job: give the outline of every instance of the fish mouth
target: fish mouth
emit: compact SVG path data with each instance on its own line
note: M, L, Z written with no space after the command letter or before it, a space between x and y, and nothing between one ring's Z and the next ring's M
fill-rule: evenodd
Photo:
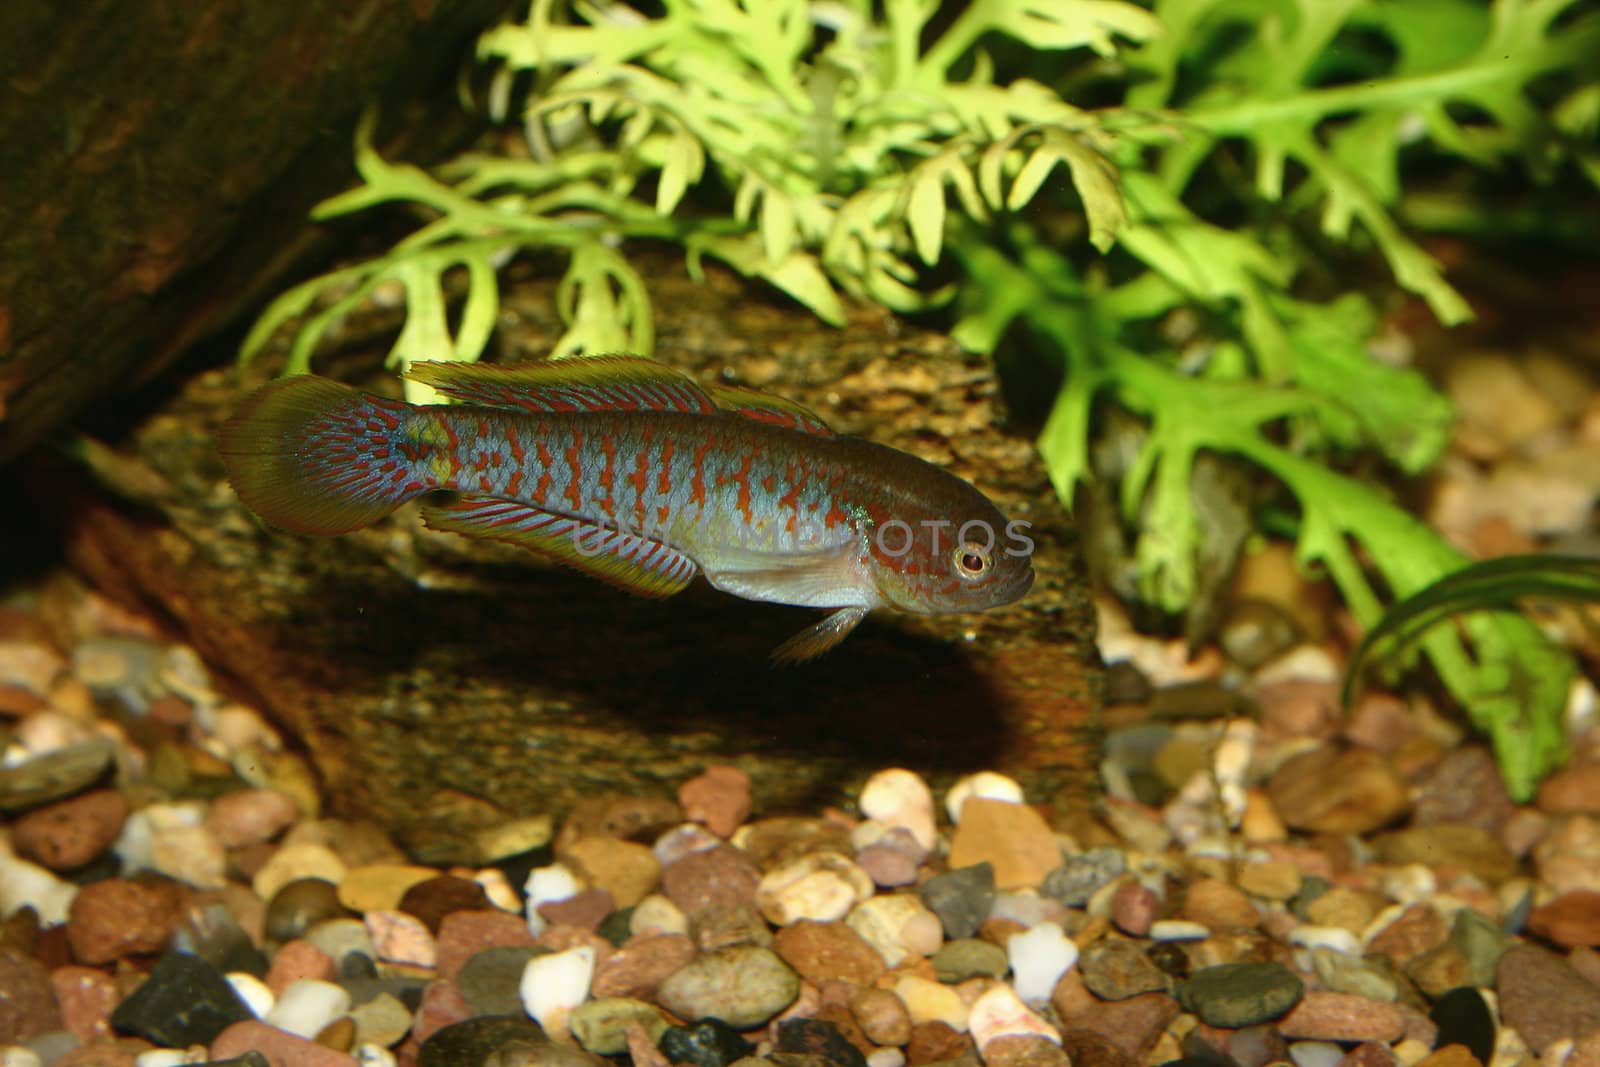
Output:
M998 590L997 605L1001 605L1013 603L1025 597L1032 587L1035 580L1035 572L1030 564L1007 580L1005 584Z

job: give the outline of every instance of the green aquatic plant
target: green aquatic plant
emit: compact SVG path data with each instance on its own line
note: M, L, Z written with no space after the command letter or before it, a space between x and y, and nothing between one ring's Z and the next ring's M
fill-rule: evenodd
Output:
M654 14L619 2L534 0L527 18L486 32L478 56L495 71L489 111L524 134L516 152L466 154L431 173L381 158L364 124L356 149L361 184L316 209L320 219L396 204L420 215L420 227L385 254L301 283L269 306L243 346L247 359L293 319L290 371L304 371L327 329L386 283L403 288L407 314L391 360L479 357L498 316L498 267L529 250L566 256L556 305L565 327L554 355L653 348L649 288L627 259L631 241L669 241L683 247L691 273L709 256L778 288L831 324L844 322L841 293L904 312L954 306L958 340L992 352L1018 323L1061 372L1062 385L1038 443L1064 505L1088 479L1097 404L1110 401L1144 420L1149 430L1118 497L1125 520L1140 527L1134 550L1140 596L1168 613L1193 603L1204 536L1191 501L1191 473L1202 454L1226 455L1264 470L1299 503L1294 526L1301 561L1330 575L1362 623L1467 561L1378 490L1339 472L1346 457L1369 452L1407 476L1425 471L1446 444L1452 411L1418 374L1376 361L1365 348L1379 321L1370 296L1334 282L1324 258L1376 256L1446 324L1464 321L1470 309L1404 224L1405 171L1411 157L1524 170L1541 181L1572 167L1600 184L1600 14L1568 0L1156 0L1146 7L1116 0L663 0ZM1493 738L1512 792L1522 797L1561 756L1559 717L1574 665L1523 618L1487 615L1421 643L1451 693ZM1166 339L1177 316L1192 322L1181 352Z

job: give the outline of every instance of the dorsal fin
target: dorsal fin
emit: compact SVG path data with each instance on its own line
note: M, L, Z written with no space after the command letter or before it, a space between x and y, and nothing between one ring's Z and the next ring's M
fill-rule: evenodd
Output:
M626 355L606 355L499 365L445 361L413 362L404 375L464 403L524 411L553 412L650 410L713 414L717 406L699 385L680 371L652 360Z
M709 390L711 397L720 409L743 417L823 436L833 436L834 432L819 416L800 404L750 387L740 386L715 386Z

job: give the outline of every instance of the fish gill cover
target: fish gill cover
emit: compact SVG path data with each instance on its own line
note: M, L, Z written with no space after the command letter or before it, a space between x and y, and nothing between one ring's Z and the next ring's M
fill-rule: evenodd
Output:
M289 371L304 372L328 328L387 283L404 288L406 317L390 361L479 358L496 324L499 267L528 250L565 254L556 356L653 349L649 288L626 256L637 239L678 244L695 274L707 256L773 285L833 325L845 321L841 293L903 312L948 308L960 343L987 353L1022 335L1059 369L1061 383L1038 444L1064 506L1095 474L1091 451L1109 406L1137 417L1143 430L1114 495L1133 545L1128 591L1167 613L1189 612L1203 598L1209 531L1195 509L1197 461L1219 455L1254 468L1294 499L1279 515L1296 537L1301 564L1329 576L1364 626L1395 602L1462 567L1467 559L1377 488L1343 472L1353 457L1375 457L1403 476L1426 472L1446 444L1454 412L1419 374L1372 357L1383 287L1351 265L1375 256L1446 325L1469 319L1471 309L1413 234L1424 219L1439 229L1484 225L1471 197L1420 199L1406 181L1420 166L1478 172L1518 170L1540 185L1600 185L1600 12L1572 0L1157 0L1144 6L1115 0L663 0L659 5L535 0L526 17L485 33L477 55L494 73L485 108L519 135L514 150L468 153L430 173L381 158L365 124L356 144L362 185L319 206L323 220L393 203L423 222L388 252L296 285L267 308L243 347L248 359L293 320ZM1512 794L1522 798L1562 757L1561 714L1575 666L1525 617L1497 613L1427 633L1420 647L1465 712L1491 736ZM1546 213L1540 236L1571 242L1575 223Z

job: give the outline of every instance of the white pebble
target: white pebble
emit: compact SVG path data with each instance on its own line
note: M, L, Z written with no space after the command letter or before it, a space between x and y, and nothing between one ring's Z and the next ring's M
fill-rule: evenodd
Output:
M199 889L218 889L227 884L227 858L225 849L212 831L203 825L165 827L155 831L150 840L150 867L160 873Z
M1323 926L1307 924L1294 928L1288 935L1289 944L1310 949L1325 948L1341 953L1354 956L1360 956L1360 941L1354 933L1344 928L1333 926Z
M904 1052L898 1048L889 1047L876 1049L866 1057L867 1067L904 1067L906 1060Z
M986 991L973 1003L969 1017L970 1032L981 1054L987 1045L996 1038L1009 1035L1031 1035L1043 1037L1060 1045L1060 1035L1053 1027L1027 1007L1008 985L998 984Z
M360 1044L351 1051L357 1062L367 1067L396 1067L397 1061L393 1053L387 1048L369 1042Z
M652 844L652 850L661 866L666 867L689 855L715 847L723 843L719 837L700 824L685 823L665 832Z
M226 979L235 992L257 1019L265 1019L275 1005L276 997L268 986L258 977L247 972L228 972Z
M1008 938L1006 948L1013 976L1013 986L1017 995L1025 1002L1040 1003L1049 1001L1051 994L1062 975L1075 964L1078 958L1078 948L1057 923L1043 922L1022 933L1015 934Z
M1256 672L1255 679L1257 686L1265 686L1278 681L1305 680L1338 682L1342 675L1342 670L1326 649L1319 645L1300 644L1265 664Z
M860 810L870 819L891 826L901 826L910 831L923 848L932 849L937 842L933 796L926 782L912 771L897 768L878 772L865 783L859 797Z
M1004 919L1016 922L1026 927L1032 927L1060 914L1060 905L1041 897L1035 889L1023 889L1014 891L999 893L996 897L989 913L989 918Z
M331 982L313 979L297 979L286 987L264 1021L285 1031L310 1039L347 1011L351 1003L350 993Z
M581 891L583 887L573 872L563 864L558 863L533 869L525 879L524 890L526 895L525 910L530 931L536 937L545 930L546 922L538 913L539 905L569 899Z
M433 967L436 962L436 944L432 934L422 920L408 913L393 910L377 909L365 913L364 919L378 959L388 962Z
M873 896L856 906L846 918L845 922L882 956L890 968L897 966L910 955L930 956L939 949L943 939L943 929L939 919L914 895L902 893Z
M586 945L530 959L524 969L520 984L520 995L525 1011L551 1035L567 1033L570 1014L587 999L595 964L595 949Z
M183 1067L187 1065L203 1063L208 1058L205 1046L193 1046L185 1050L171 1049L152 1049L139 1053L134 1060L136 1067Z
M1334 1067L1344 1056L1344 1049L1335 1043L1324 1041L1299 1041L1288 1045L1289 1055L1297 1067Z
M849 858L832 851L820 851L806 854L795 860L776 867L763 876L756 890L756 903L763 916L776 926L786 926L802 920L835 921L844 918L855 905L872 896L874 887L870 876Z
M1021 785L1013 779L995 772L985 771L966 776L957 781L946 794L945 802L947 813L952 823L958 823L962 805L971 797L981 797L1015 803L1023 803L1024 795Z
M57 877L46 868L15 856L10 850L4 838L0 838L0 917L8 917L25 906L32 906L42 926L54 926L66 923L70 906L77 892L77 887Z
M668 898L660 894L650 894L641 900L634 908L629 918L629 931L633 936L649 932L687 934L689 921L680 908Z
M1197 941L1204 940L1210 936L1210 929L1201 923L1185 920L1159 920L1152 924L1149 933L1151 939L1157 941Z
M28 1047L17 1045L0 1046L0 1067L43 1067L41 1058L35 1051Z
M1419 863L1413 863L1380 870L1377 882L1378 891L1402 905L1431 900L1438 891L1437 877L1431 868Z

